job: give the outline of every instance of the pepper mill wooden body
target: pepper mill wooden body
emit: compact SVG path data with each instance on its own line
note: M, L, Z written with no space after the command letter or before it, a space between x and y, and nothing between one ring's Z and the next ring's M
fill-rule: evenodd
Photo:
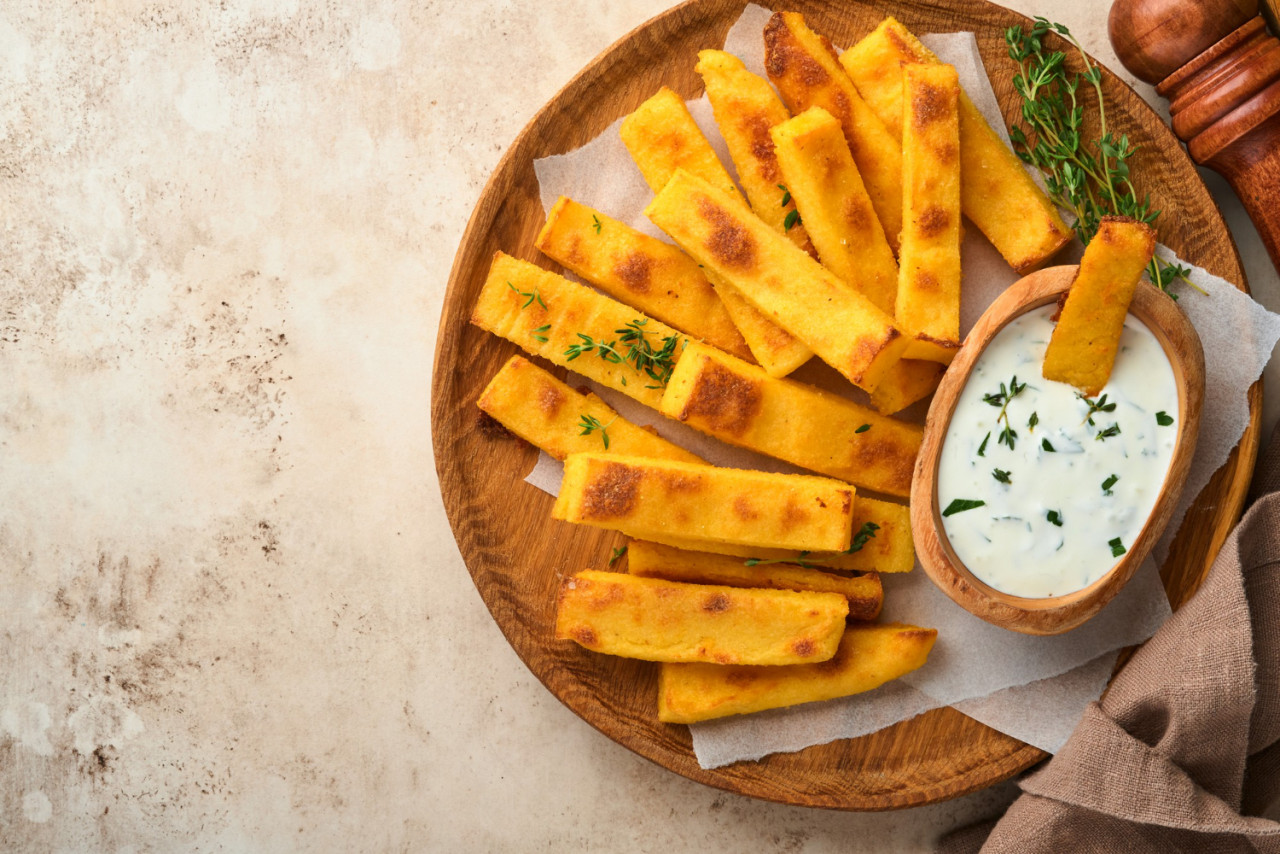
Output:
M1280 42L1268 32L1256 0L1117 0L1110 11L1109 35L1119 60L1139 78L1156 85L1157 93L1169 99L1174 132L1185 142L1193 160L1222 174L1237 193L1260 234L1274 264L1280 271Z

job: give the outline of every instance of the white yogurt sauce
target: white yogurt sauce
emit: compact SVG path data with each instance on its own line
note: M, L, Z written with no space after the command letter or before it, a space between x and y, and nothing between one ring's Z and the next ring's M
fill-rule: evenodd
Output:
M972 573L993 588L1015 596L1033 598L1065 594L1088 586L1106 573L1133 544L1151 513L1167 473L1177 438L1178 397L1172 368L1157 338L1132 314L1126 319L1115 364L1107 386L1092 401L1106 408L1094 412L1073 386L1044 379L1041 368L1053 325L1053 304L1017 317L998 333L978 359L962 391L944 441L938 473L939 508L945 513L954 502L984 501L981 507L955 511L942 519L945 532L957 556ZM1003 383L1008 404L991 405L983 396L1000 394ZM1008 395L1014 376L1022 391Z

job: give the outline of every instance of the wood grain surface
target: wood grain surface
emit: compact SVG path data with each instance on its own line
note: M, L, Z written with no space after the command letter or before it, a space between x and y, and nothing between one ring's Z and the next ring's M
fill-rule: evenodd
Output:
M980 618L1010 630L1036 635L1055 635L1071 630L1091 618L1121 590L1150 552L1168 524L1189 471L1197 442L1205 381L1204 355L1199 338L1187 315L1157 289L1144 283L1136 289L1129 312L1143 322L1159 341L1171 365L1177 391L1178 438L1163 485L1145 525L1120 562L1095 582L1075 592L1040 598L1025 598L998 591L974 576L955 553L945 534L936 487L941 453L958 400L982 351L1011 320L1033 309L1054 303L1072 286L1079 268L1073 265L1045 268L1014 283L993 302L973 327L933 396L912 483L911 516L913 537L920 562L927 574L951 599Z
M551 692L582 718L618 743L688 778L734 792L791 804L861 810L902 808L954 797L1001 781L1045 758L1046 754L946 707L867 736L711 770L698 767L687 727L657 723L655 665L598 655L552 639L555 591L563 573L604 565L622 536L550 520L552 497L522 482L537 456L533 447L485 425L475 404L478 393L516 348L467 323L495 250L554 267L532 247L543 218L533 160L579 147L665 84L689 98L702 90L694 68L697 49L719 46L745 4L739 0L694 0L663 13L624 37L581 71L523 130L499 163L471 217L450 275L435 358L432 394L432 438L444 505L463 557L486 605L519 656ZM1243 269L1218 208L1169 130L1133 91L1108 73L1105 80L1109 122L1141 149L1131 162L1140 191L1152 193L1154 207L1173 213L1160 223L1160 239L1188 260L1243 286ZM976 0L933 3L788 2L839 46L848 46L890 13L916 32L973 31L1007 119L1018 115L1002 33L1009 26L1029 23L1016 13ZM1250 392L1251 422L1240 445L1190 510L1163 571L1175 607L1195 590L1242 508L1257 449L1262 389L1257 384Z

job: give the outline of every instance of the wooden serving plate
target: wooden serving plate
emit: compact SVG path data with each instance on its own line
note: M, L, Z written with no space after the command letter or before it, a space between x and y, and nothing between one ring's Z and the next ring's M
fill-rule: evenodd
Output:
M745 5L741 0L693 0L661 14L628 34L590 63L534 117L501 159L468 223L448 282L435 357L432 396L433 447L446 512L476 588L517 654L556 697L611 739L685 777L730 791L791 804L855 810L893 809L944 800L997 783L1044 759L1047 754L945 707L873 734L707 771L695 762L688 728L656 721L656 666L596 654L552 639L555 593L562 574L606 563L620 535L551 521L552 497L520 482L537 458L533 447L485 427L474 400L515 347L467 323L496 249L554 268L531 244L544 219L532 161L580 147L665 84L689 98L703 89L694 69L697 49L718 47ZM1244 287L1243 267L1215 203L1171 132L1137 94L1104 70L1109 127L1140 148L1130 163L1140 192L1151 192L1154 208L1178 213L1159 222L1160 239L1182 257ZM972 30L1008 120L1019 115L1002 34L1010 26L1031 24L1025 17L981 0L944 0L934 3L795 0L782 7L803 13L813 27L841 46L850 45L890 13L918 33ZM1190 510L1163 572L1175 608L1195 590L1241 511L1257 450L1261 409L1261 384L1250 391L1251 422L1239 445Z
M1054 635L1067 632L1093 617L1123 588L1160 538L1175 508L1191 464L1197 442L1205 379L1203 349L1194 327L1175 302L1143 282L1136 289L1129 311L1153 333L1171 364L1177 392L1177 440L1161 490L1143 528L1122 559L1103 576L1081 590L1057 596L1037 598L1020 597L997 590L976 577L958 557L946 536L936 487L941 454L958 400L981 353L1009 322L1028 312L1057 301L1072 286L1079 268L1073 265L1045 268L1015 282L990 305L971 330L936 391L930 406L911 488L911 525L917 554L927 575L954 601L978 617L1006 629L1033 635Z

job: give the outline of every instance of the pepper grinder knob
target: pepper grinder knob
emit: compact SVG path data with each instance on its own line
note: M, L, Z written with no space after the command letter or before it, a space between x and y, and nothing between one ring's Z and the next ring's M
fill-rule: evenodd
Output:
M1109 35L1119 60L1136 76L1155 85L1158 94L1169 99L1174 132L1186 143L1192 159L1222 174L1234 188L1259 232L1275 266L1280 270L1280 42L1267 31L1257 0L1115 0L1109 15Z

